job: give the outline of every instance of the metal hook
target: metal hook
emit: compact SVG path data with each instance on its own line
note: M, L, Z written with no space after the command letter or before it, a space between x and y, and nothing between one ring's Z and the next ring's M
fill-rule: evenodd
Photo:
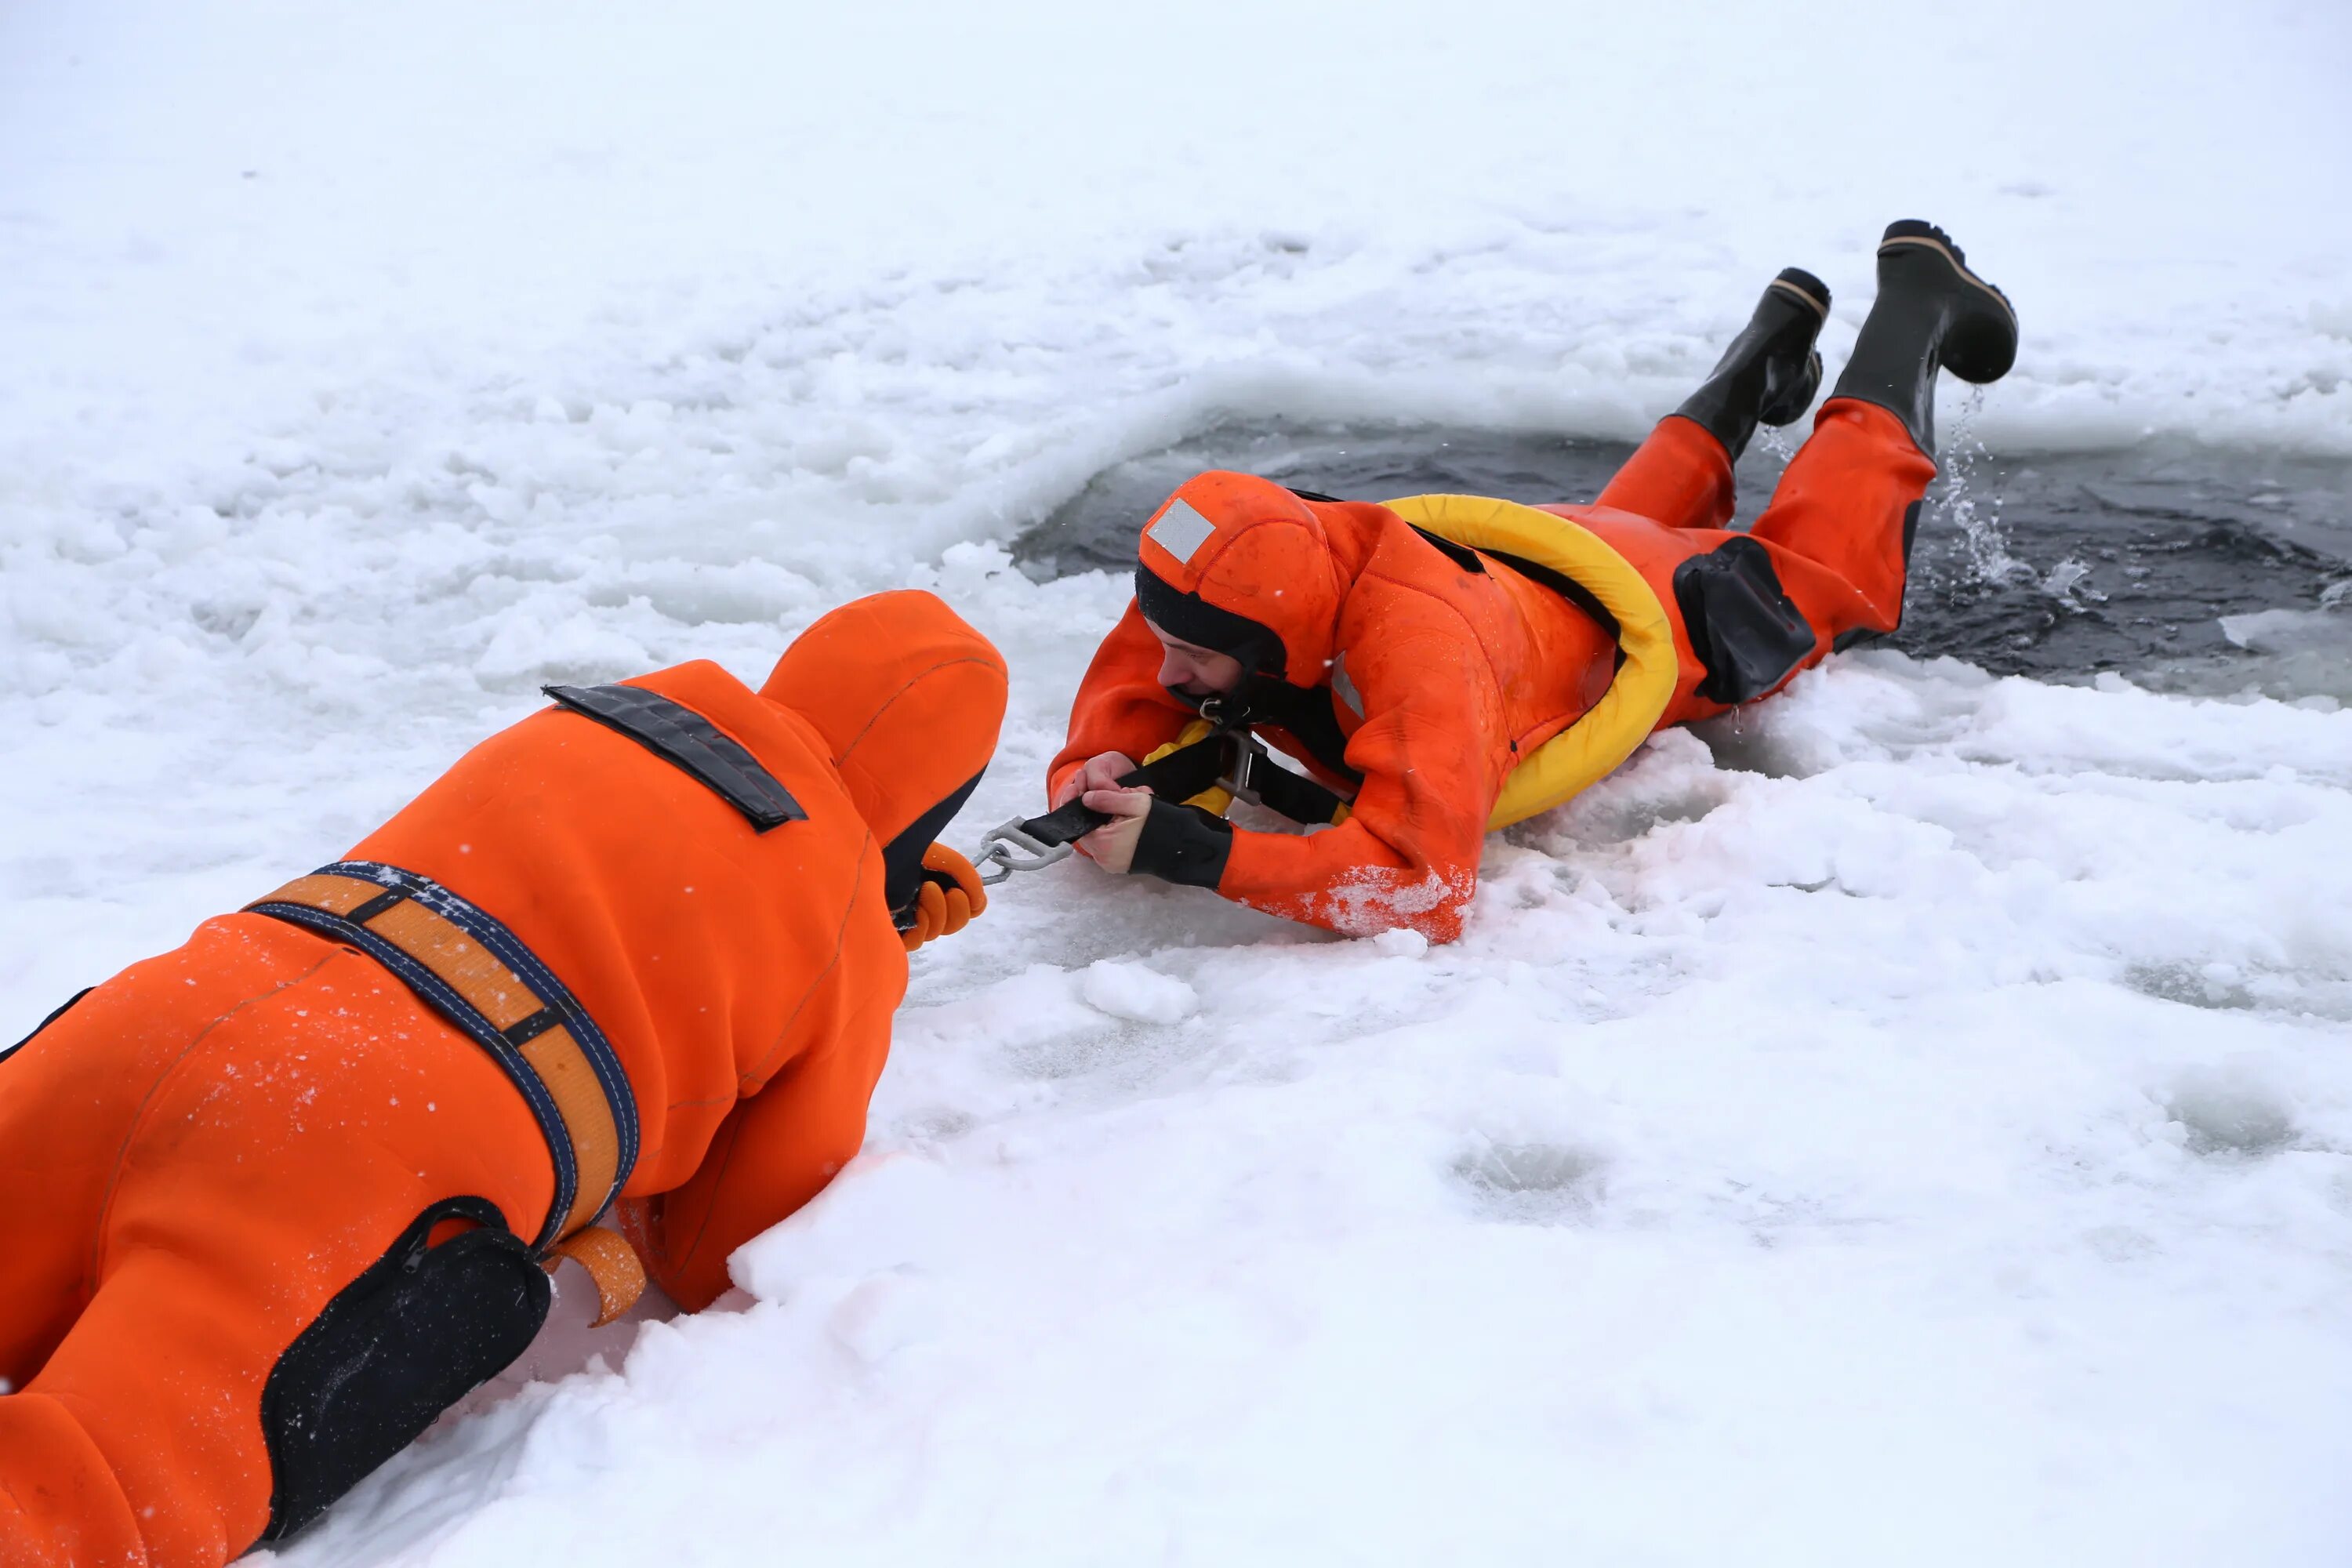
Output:
M1002 882L1013 873L1042 869L1065 858L1073 852L1069 843L1051 844L1029 832L1026 819L1013 818L985 834L979 852L973 858L982 885L992 886Z

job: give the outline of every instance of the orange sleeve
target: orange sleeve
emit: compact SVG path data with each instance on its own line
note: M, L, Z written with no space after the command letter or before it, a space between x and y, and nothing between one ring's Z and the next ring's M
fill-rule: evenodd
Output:
M1510 765L1508 723L1491 667L1469 630L1446 625L1451 611L1433 607L1412 627L1396 610L1383 617L1389 630L1344 654L1348 671L1364 703L1366 721L1348 743L1347 762L1365 776L1346 823L1305 836L1236 830L1217 888L1222 896L1285 917L1357 936L1405 926L1440 942L1455 940L1475 886L1487 819Z
M625 1224L656 1281L686 1310L700 1310L729 1288L728 1259L737 1248L809 1203L863 1147L869 1100L887 1058L893 1016L904 984L895 987L876 984L819 1045L786 1064L758 1093L741 1101L722 1121L700 1166L686 1184L651 1200Z
M1066 742L1048 766L1047 798L1068 774L1094 756L1118 752L1139 762L1151 751L1177 739L1184 725L1197 715L1170 694L1157 680L1162 653L1133 600L1098 650L1074 699Z

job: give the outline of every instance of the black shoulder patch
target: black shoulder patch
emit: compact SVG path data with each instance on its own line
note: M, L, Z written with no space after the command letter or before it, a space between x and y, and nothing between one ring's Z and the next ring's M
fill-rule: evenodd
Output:
M541 689L560 705L627 736L685 772L725 799L761 833L807 816L788 791L751 752L697 711L655 691L619 683L588 688L550 685Z

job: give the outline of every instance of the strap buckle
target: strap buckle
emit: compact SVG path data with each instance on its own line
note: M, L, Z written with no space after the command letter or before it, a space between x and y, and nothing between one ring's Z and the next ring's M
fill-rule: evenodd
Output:
M1225 773L1217 779L1215 787L1223 789L1234 799L1256 807L1265 804L1254 782L1260 768L1272 765L1265 747L1247 731L1221 731L1221 738L1230 738L1234 742L1232 761Z
M973 860L983 886L993 886L1007 879L1013 873L1041 870L1070 856L1071 843L1051 844L1031 833L1026 819L1015 817L987 833Z

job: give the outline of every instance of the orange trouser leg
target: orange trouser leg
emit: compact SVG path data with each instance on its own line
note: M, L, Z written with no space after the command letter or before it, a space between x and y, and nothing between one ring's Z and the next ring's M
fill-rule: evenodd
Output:
M553 1184L546 1149L524 1103L495 1063L368 958L259 916L209 921L182 949L136 966L99 988L0 1069L0 1258L26 1244L31 1270L9 1273L11 1302L0 1323L22 1392L0 1397L0 1566L123 1564L150 1568L212 1568L250 1547L267 1526L274 1481L259 1410L263 1387L286 1346L431 1203L456 1194L486 1196L526 1236L542 1220Z
M1634 514L1673 529L1724 529L1733 516L1736 496L1732 460L1720 442L1697 423L1675 414L1662 419L1592 504Z
M79 1421L54 1398L26 1392L0 1398L0 1563L8 1568L47 1568L52 1564L86 1568L144 1568L150 1560L144 1555L139 1523L104 1458Z
M1768 508L1747 535L1765 546L1782 590L1814 630L1815 647L1789 673L1818 664L1849 631L1891 632L1899 622L1906 568L1906 538L1908 521L1937 470L1895 416L1879 405L1835 398L1822 408L1811 435L1791 460ZM1662 602L1675 633L1680 668L1676 689L1659 727L1719 715L1727 708L1696 693L1707 672L1698 659L1674 587L1675 572L1686 561L1743 536L1718 528L1671 521L1608 498L1622 495L1673 506L1729 471L1719 445L1690 421L1668 417L1627 466L1620 479L1640 468L1639 487L1612 484L1595 506L1543 508L1580 521L1640 569ZM1678 424L1689 426L1690 437L1669 433ZM1685 464L1677 481L1675 461Z
M1906 571L1906 534L1910 519L1937 471L1933 459L1920 451L1899 419L1884 407L1853 399L1833 399L1821 409L1812 433L1788 466L1770 502L1749 532L1770 548L1785 590L1818 632L1824 647L1848 631L1891 632L1899 624Z

